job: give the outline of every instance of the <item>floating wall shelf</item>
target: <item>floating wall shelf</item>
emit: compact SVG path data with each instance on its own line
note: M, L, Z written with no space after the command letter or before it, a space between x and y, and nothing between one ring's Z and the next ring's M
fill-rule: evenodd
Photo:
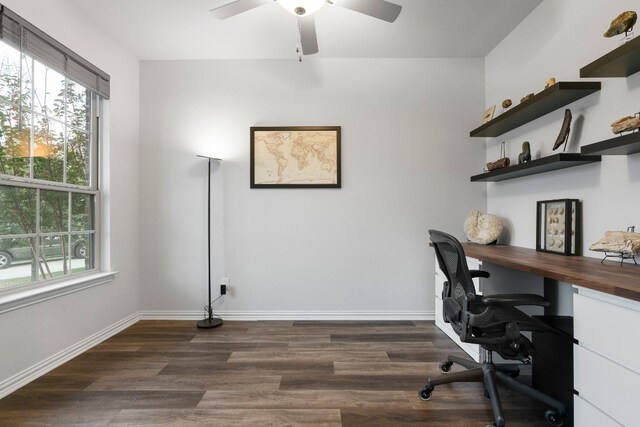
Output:
M470 179L471 182L495 182L552 171L558 170L601 161L601 156L595 155L586 156L578 153L559 153L529 162L508 167L473 176Z
M635 38L582 68L580 72L580 78L597 77L626 77L640 71L640 37Z
M600 90L602 86L600 82L587 81L589 82L559 82L539 93L530 99L522 103L515 106L474 130L470 132L470 137L496 137L523 125L573 102L584 97Z
M628 155L640 152L640 130L632 133L584 146L580 149L583 155Z

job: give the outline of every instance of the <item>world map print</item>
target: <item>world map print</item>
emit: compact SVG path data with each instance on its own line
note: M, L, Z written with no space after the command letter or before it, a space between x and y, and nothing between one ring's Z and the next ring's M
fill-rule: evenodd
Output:
M335 130L271 130L267 131L254 131L254 183L258 185L311 185L338 184L338 136Z

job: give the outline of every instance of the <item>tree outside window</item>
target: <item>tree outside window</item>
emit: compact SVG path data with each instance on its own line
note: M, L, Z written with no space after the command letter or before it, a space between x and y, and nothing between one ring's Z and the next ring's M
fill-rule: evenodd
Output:
M0 290L84 272L95 268L95 209L97 194L95 114L97 97L93 92L4 42L0 42Z

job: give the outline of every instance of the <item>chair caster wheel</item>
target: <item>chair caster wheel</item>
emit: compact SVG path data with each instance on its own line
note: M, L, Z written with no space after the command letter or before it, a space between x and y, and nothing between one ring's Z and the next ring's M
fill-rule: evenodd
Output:
M442 373L448 373L453 363L448 361L443 361L445 362L441 362L439 366Z
M419 390L418 394L421 400L426 401L430 400L433 389L433 387L426 387L425 385L425 387L420 390Z
M565 420L564 419L564 415L560 414L557 410L547 410L544 414L546 420L550 425L559 427L563 425Z

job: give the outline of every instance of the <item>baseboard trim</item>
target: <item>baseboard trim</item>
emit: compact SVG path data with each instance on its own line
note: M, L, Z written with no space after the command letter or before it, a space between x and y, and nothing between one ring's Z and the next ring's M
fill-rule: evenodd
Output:
M57 353L13 376L1 382L0 383L0 400L4 397L63 364L121 331L132 325L140 320L140 313L135 313L129 316L67 348Z
M315 312L301 311L218 311L215 313L225 320L234 321L279 320L352 320L356 321L375 320L435 320L435 311L361 311L319 311ZM143 320L199 320L203 318L203 311L197 311L149 310L140 312L140 318Z

